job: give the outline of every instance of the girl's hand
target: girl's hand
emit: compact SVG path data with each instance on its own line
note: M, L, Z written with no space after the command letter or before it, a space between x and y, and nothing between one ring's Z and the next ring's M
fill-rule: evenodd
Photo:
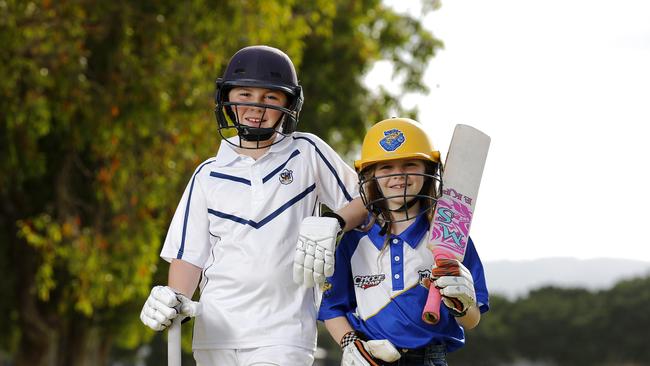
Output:
M432 274L433 284L439 289L442 296L443 303L450 309L453 315L458 317L464 315L470 307L476 305L476 296L473 278L470 271L459 261L454 259L436 259L436 265L432 270Z

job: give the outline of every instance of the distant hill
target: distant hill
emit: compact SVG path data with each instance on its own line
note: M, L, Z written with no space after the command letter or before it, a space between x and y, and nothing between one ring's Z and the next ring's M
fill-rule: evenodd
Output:
M606 289L611 287L621 280L630 278L650 276L650 262L618 259L595 259L583 260L572 258L557 257L534 260L520 261L499 261L485 262L484 266L488 288L491 293L502 295L512 299L521 296L525 296L530 290L549 285L560 287L579 287L594 290Z

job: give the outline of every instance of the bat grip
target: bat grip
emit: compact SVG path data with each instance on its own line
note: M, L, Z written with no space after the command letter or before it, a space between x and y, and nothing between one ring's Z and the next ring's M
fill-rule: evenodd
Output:
M174 318L168 330L168 366L181 366L181 323L184 317L182 316L178 316Z
M439 290L434 284L432 279L429 286L429 291L422 315L422 320L427 323L434 325L438 323L440 319L440 310L442 298ZM444 259L450 259L454 257L448 253L442 251L436 250L438 248L435 248L431 251L433 252L434 262Z
M432 281L430 285L426 303L423 310L422 317L423 321L429 324L436 325L440 319L440 313L441 295L439 290L435 286Z

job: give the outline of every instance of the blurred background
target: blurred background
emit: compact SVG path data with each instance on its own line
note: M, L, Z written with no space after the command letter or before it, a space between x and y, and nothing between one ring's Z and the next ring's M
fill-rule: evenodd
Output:
M333 0L295 1L264 0L131 2L127 1L26 1L0 0L0 291L0 366L162 365L166 363L165 334L147 330L138 320L140 309L152 285L166 282L167 264L157 257L170 220L183 189L198 163L217 152L219 139L212 109L215 82L231 55L243 46L263 43L285 50L295 62L306 95L298 129L319 134L352 164L366 128L373 123L396 114L422 120L433 131L440 128L443 154L454 123L470 123L505 141L496 127L477 120L442 119L442 127L433 126L425 109L440 86L428 78L445 49L452 47L429 20L444 18L444 2L412 2L417 7L405 9L397 2ZM452 365L650 365L650 259L627 251L627 258L558 258L490 256L490 244L501 239L477 225L476 244L485 261L488 284L492 291L491 307L478 328L467 333L467 346L449 358ZM317 365L338 365L339 348L321 328ZM500 196L498 190L485 186L478 216L487 221ZM184 326L185 364L191 365L191 325ZM634 227L635 237L643 245L642 229ZM500 161L497 149L489 159ZM493 175L487 181L506 179ZM635 220L649 217L641 212ZM597 231L592 225L582 230Z

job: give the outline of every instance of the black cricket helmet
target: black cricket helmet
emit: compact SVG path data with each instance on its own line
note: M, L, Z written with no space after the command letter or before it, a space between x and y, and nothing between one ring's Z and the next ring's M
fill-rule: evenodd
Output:
M222 77L217 79L216 83L215 106L215 114L218 122L220 135L227 141L232 144L228 139L236 134L240 137L238 146L243 148L241 140L257 142L253 148L267 147L269 144L260 145L260 142L272 139L278 133L286 137L295 131L299 119L299 115L303 102L303 93L302 88L298 83L297 73L291 60L285 53L278 49L263 45L244 47L232 56ZM281 107L267 104L251 103L234 103L229 101L228 94L234 87L254 87L282 91L287 97L287 106ZM236 111L239 106L249 106L262 108L265 113L267 109L273 109L282 112L282 116L274 124L272 128L253 127L242 124L238 120ZM279 142L283 139L275 139L274 143Z

